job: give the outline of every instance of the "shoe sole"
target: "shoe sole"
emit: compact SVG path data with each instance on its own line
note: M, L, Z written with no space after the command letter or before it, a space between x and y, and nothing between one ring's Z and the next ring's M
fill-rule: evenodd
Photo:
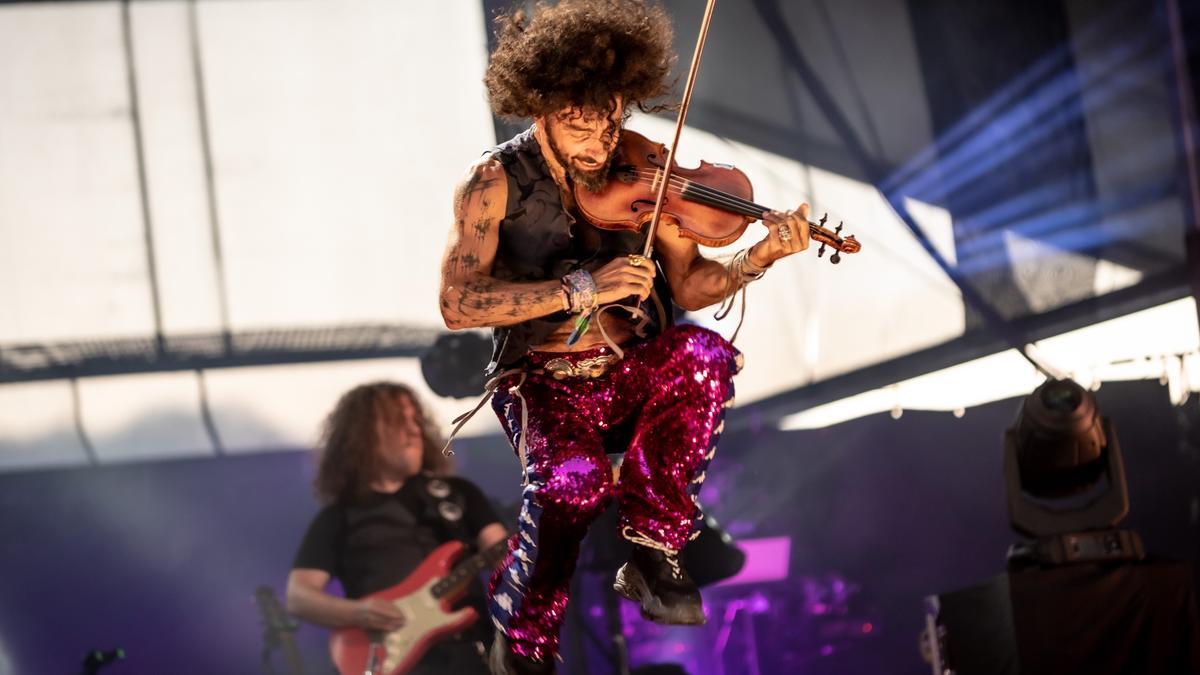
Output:
M618 571L613 588L622 597L639 604L642 618L663 625L702 625L707 622L702 607L681 607L669 609L662 604L660 600L650 592L648 585L636 567L626 563Z

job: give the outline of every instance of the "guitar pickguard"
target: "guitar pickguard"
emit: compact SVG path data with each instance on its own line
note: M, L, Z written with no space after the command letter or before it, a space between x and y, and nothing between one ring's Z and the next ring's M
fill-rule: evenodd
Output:
M424 636L457 620L458 616L443 611L438 599L434 598L431 592L432 587L438 582L438 578L431 578L421 588L409 595L393 601L394 606L402 612L405 618L405 625L399 629L386 634L383 640L386 656L384 662L383 672L390 673L399 665L404 656L411 652L417 642Z

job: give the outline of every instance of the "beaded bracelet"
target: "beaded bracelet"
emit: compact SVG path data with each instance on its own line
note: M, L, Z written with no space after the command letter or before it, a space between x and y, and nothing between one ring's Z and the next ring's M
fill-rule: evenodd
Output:
M586 313L594 310L598 303L595 281L589 271L578 269L569 273L561 279L569 298L570 312L576 314Z

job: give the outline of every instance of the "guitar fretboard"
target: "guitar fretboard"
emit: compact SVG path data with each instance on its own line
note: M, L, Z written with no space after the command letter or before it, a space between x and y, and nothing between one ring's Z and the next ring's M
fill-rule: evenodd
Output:
M503 558L508 550L508 540L503 540L459 564L442 580L435 584L431 589L431 593L436 599L459 590L486 568L493 566Z

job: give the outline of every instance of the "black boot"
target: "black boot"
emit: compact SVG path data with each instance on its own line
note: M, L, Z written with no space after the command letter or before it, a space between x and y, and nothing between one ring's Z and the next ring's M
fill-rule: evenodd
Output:
M696 625L705 623L701 597L697 587L681 564L676 551L670 553L636 544L630 559L617 573L614 590L624 597L640 604L642 617L657 623L671 625Z
M553 675L555 668L555 662L553 658L543 661L536 661L511 652L508 648L507 640L502 633L496 632L489 656L488 665L492 675Z

